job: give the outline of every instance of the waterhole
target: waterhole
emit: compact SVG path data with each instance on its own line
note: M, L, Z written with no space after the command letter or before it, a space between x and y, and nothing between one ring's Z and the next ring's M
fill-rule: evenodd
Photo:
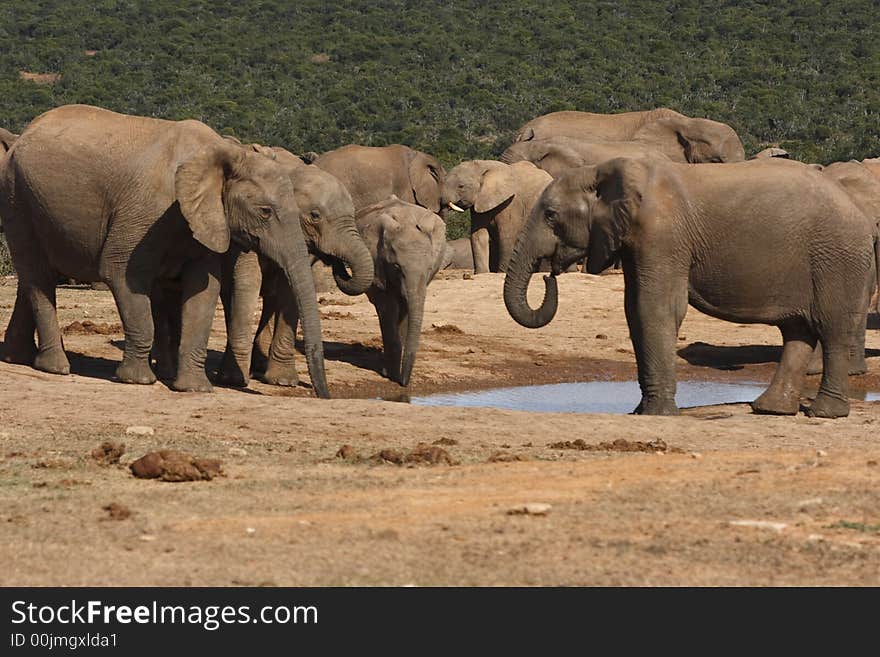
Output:
M628 414L639 404L641 396L638 381L611 382L607 381L584 382L514 387L454 393L435 394L410 398L410 404L436 406L486 407L535 412L575 413L599 413ZM766 389L767 384L755 382L729 383L705 381L684 381L677 384L676 403L681 408L731 403L751 402ZM868 401L880 401L880 393L855 389L850 391L853 398Z

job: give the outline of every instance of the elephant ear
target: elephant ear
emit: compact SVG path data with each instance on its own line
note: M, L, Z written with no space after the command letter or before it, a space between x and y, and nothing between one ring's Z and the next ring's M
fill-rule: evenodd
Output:
M409 175L413 193L417 203L433 212L440 211L440 198L442 186L445 178L445 171L440 163L433 157L421 152L415 151L409 165Z
M565 170L582 166L585 164L583 157L573 149L566 147L559 147L550 149L534 164L548 173L554 178L558 178Z
M375 265L373 285L380 290L386 290L385 268L379 264L384 260L384 253L388 246L388 241L402 226L385 207L378 207L366 213L359 213L357 220L357 227L373 259Z
M683 162L694 162L691 158L695 157L693 137L689 135L687 127L687 117L670 117L646 123L633 135L633 139L653 149L661 152L674 161Z
M17 139L19 135L10 132L4 129L0 128L0 152L4 152L9 150Z
M587 190L595 193L597 199L590 228L587 265L588 273L597 274L612 265L616 254L620 249L632 223L637 218L642 200L642 193L647 177L646 165L643 161L624 158L619 158L603 163L594 169L595 173L585 183Z
M476 212L483 213L493 210L511 198L515 195L515 180L509 165L502 165L497 167L493 166L486 170L482 177L479 190L475 198L473 207Z
M430 281L443 266L447 254L446 229L446 225L442 218L434 212L426 211L423 215L418 217L416 221L416 228L427 236L431 246L431 258ZM452 254L448 255L451 261Z
M228 250L230 241L230 231L223 204L223 191L225 180L237 166L244 156L243 148L226 140L216 143L206 144L196 150L186 159L179 164L175 173L175 194L182 213L190 227L196 240L214 252L223 253Z

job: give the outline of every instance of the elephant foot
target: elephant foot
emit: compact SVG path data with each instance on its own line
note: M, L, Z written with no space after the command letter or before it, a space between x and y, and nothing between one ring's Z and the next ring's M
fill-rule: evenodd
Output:
M226 351L219 367L216 373L216 382L221 385L233 387L247 387L250 379L249 373L245 372L230 351Z
M299 381L298 375L294 365L284 365L270 361L265 371L260 378L265 383L273 385L292 387L298 385Z
M4 345L4 350L0 360L8 363L26 365L32 365L38 352L35 344L31 338L30 342L24 341L14 341L7 335Z
M828 418L838 418L848 416L850 409L850 402L846 399L841 399L827 394L820 391L816 398L805 411L806 415L811 417Z
M213 387L203 370L180 372L171 385L171 389L180 392L213 392Z
M632 413L636 415L660 415L673 416L680 415L680 411L673 400L656 398L647 398L643 397L640 403Z
M33 359L32 365L35 369L53 374L66 375L70 374L70 367L69 362L62 348L58 347L38 352Z
M170 361L162 359L157 359L155 366L155 372L158 379L162 381L170 381L174 379L176 375L176 368Z
M149 385L155 383L156 377L146 360L128 360L124 359L115 372L116 379L123 383Z
M779 415L796 415L800 407L800 402L799 395L794 393L786 394L781 394L768 389L754 401L750 404L754 413L758 414Z

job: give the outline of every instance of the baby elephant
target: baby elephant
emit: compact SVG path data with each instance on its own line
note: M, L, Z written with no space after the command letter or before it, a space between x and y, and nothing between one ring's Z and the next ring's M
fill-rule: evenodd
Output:
M357 225L374 259L375 271L373 283L366 293L378 313L384 348L384 374L404 387L409 384L419 342L427 287L443 263L446 243L444 222L437 214L393 196L386 200L363 209L356 216Z

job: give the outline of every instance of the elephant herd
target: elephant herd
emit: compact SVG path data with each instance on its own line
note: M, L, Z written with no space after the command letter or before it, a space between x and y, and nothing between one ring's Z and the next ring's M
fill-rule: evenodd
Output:
M880 164L871 160L819 166L782 159L774 150L746 160L742 142L729 125L664 109L608 115L558 111L527 122L498 160L466 160L447 172L435 157L402 145L379 147L348 145L323 154L294 155L283 148L241 143L197 121L170 121L124 115L82 104L56 108L34 119L19 136L0 129L0 216L19 279L15 305L6 333L3 359L61 375L70 371L56 314L55 289L59 276L107 283L116 301L125 334L124 354L115 376L122 382L148 384L161 377L178 391L210 391L204 360L218 297L226 312L227 345L216 379L227 385L246 386L251 376L275 385L297 385L294 338L301 323L305 357L315 395L328 398L319 315L311 266L318 260L330 266L338 289L351 296L366 293L377 312L383 343L383 374L408 386L418 348L427 286L443 266L505 272L504 301L512 318L525 327L538 328L552 320L558 304L556 277L581 265L593 275L620 262L625 280L624 309L636 357L642 397L636 413L675 414L675 341L688 304L726 321L778 325L784 344L780 364L768 389L752 405L757 413L793 414L799 411L804 374L821 359L822 380L817 396L805 411L820 418L848 415L848 373L863 372L866 317L877 280ZM445 212L470 212L471 237L446 242ZM531 309L525 295L533 272L547 271L542 305ZM252 321L261 295L264 304L255 336Z

